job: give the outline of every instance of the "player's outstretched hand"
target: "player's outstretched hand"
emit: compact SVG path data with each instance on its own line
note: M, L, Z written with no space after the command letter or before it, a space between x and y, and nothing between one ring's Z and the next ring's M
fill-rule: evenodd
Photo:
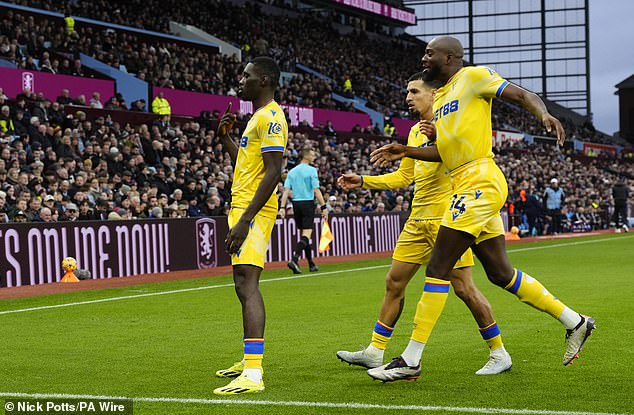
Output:
M554 127L557 137L557 144L561 146L564 144L566 138L566 134L564 129L560 121L549 113L545 113L543 116L542 121L546 129L550 134Z
M348 173L349 174L344 174L340 176L337 180L337 185L345 190L349 190L361 187L362 183L361 176L356 174Z
M236 119L236 114L231 113L232 103L230 102L218 125L217 132L218 137L226 137L232 129Z
M406 147L403 145L395 143L391 143L373 151L371 154L371 158L370 160L375 166L382 167L394 161L401 159L405 156Z
M228 253L232 255L237 253L241 247L245 240L248 234L250 223L249 221L244 220L241 218L229 232L225 240L225 246Z
M436 136L436 128L434 123L430 121L424 120L419 122L419 131L427 136L430 141L431 141L435 140Z

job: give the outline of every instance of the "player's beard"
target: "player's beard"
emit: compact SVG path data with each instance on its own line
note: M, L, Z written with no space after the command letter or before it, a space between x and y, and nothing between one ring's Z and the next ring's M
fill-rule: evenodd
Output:
M432 81L437 80L437 77L439 73L439 69L438 68L433 66L430 66L422 70L424 76L424 80L427 81Z

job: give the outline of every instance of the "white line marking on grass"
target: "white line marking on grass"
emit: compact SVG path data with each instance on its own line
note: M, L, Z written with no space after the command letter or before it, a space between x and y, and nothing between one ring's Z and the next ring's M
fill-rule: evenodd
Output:
M115 301L163 295L186 292L198 291L217 288L230 287L234 287L233 283L214 285L190 288L156 292L126 296L114 297L76 302L53 305L28 308L12 310L0 311L0 315L17 313L40 310L74 306ZM263 283L290 280L350 272L370 270L389 267L390 265L383 265L350 269L317 273L311 274L283 277L263 279L259 282Z
M444 411L449 412L472 413L512 414L523 415L624 415L626 414L599 412L575 411L562 411L543 409L482 408L476 407L466 407L419 405L391 405L356 403L293 401L252 400L236 399L215 399L193 398L145 397L104 396L96 395L64 394L35 394L4 392L0 392L0 397L9 397L33 399L70 399L131 400L137 402L195 404L216 405L241 405L274 406L310 407L329 408L364 409L426 411Z
M634 238L634 234L629 236L623 236L618 239L612 238L606 238L596 239L585 241L576 241L565 243L561 243L544 246L534 247L530 247L514 249L508 249L507 252L510 253L529 251L536 250L552 248L557 247L563 247L577 245L588 244L606 241L613 241L621 239L627 239Z
M12 310L0 311L0 315L11 314L25 312L74 306L107 302L129 299L148 297L171 294L227 287L234 287L233 283L228 284L224 284L182 289L133 295L92 300L29 308ZM265 279L261 279L261 283L301 279L348 272L362 271L389 267L390 264L376 266L350 269L309 274ZM579 241L542 246L521 248L508 250L507 253L512 253L577 245L595 243L606 241L634 238L634 234L630 236L623 236L618 239L612 238L604 238L585 241Z

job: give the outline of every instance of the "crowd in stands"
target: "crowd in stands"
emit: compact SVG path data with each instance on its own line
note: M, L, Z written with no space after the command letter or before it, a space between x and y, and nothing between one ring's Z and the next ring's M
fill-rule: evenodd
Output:
M100 220L227 215L234 167L215 139L214 122L220 115L216 112L199 121L171 122L163 117L152 124L120 125L106 115L91 119L81 109L66 115L63 106L74 105L112 110L144 110L145 102L127 104L119 94L112 97L90 96L71 97L68 90L61 90L59 97L45 97L27 90L16 97L6 97L0 87L0 222ZM385 110L386 116L402 115L401 74L417 71L419 50L413 44L396 39L380 40L359 31L342 36L326 18L315 13L277 16L275 25L263 27L260 6L250 3L240 6L224 2L184 2L148 0L120 3L115 10L104 0L76 3L72 13L119 24L167 32L169 19L192 24L240 45L245 57L269 53L281 62L283 69L298 72L278 89L280 102L345 110L350 108L332 100L332 92L366 97L370 106ZM115 67L123 68L154 85L234 96L242 65L237 59L167 42L152 43L126 31L102 30L77 24L75 32L67 31L62 19L40 18L5 10L0 23L0 58L15 62L21 68L78 76L86 75L76 53L83 52ZM526 234L553 233L553 218L546 213L542 196L554 177L566 194L562 208L562 232L608 227L612 206L611 188L620 176L634 185L634 165L607 156L588 159L570 150L562 155L552 146L518 144L497 149L497 160L509 181L508 213L518 216ZM369 152L388 141L389 137L368 137L358 128L359 137L339 141L330 123L320 131L291 130L285 157L285 173L299 162L299 150L306 145L316 150L321 185L331 213L408 211L414 187L392 191L342 191L334 185L338 175L352 171L362 174L380 174L396 167L377 169L369 164ZM493 129L516 130L535 135L547 135L535 117L507 102L494 105ZM566 122L568 136L606 140L589 126L579 127ZM24 4L63 12L65 3L59 0L28 0ZM332 82L294 69L299 62L332 77ZM272 45L290 45L282 50ZM247 118L241 113L242 127Z
M263 22L269 21L262 11L263 3L247 3L239 5L224 1L210 1L197 0L185 3L174 0L134 2L120 3L114 11L111 3L105 0L99 0L89 3L81 2L71 12L76 15L169 34L169 20L192 25L240 47L245 59L258 55L268 54L277 60L284 71L296 72L296 64L300 63L331 78L329 85L332 90L347 95L357 95L367 100L369 107L391 113L397 110L405 111L400 85L404 82L404 74L410 74L418 69L422 43L405 35L406 40L388 37L357 30L345 35L336 29L332 16L314 12L288 11L289 7L265 5L281 14L274 17L275 24L263 26ZM237 79L227 79L225 74L231 77L235 72L219 62L230 58L193 51L172 44L144 45L147 50L136 53L127 46L136 36L109 31L105 40L101 34L77 24L79 49L114 66L124 65L131 73L137 74L155 85L215 93L220 89L226 91L227 85L236 86ZM16 2L28 6L61 12L67 11L68 3L60 0L25 0ZM351 89L344 88L347 79L351 82ZM219 86L212 82L213 77L219 78ZM141 68L136 62L147 63L146 68ZM58 26L63 27L63 21L59 19ZM96 47L102 45L103 53ZM160 15L153 12L161 9ZM186 62L186 67L178 66Z
M225 1L204 2L199 0L184 3L173 0L147 0L143 2L122 2L113 10L112 4L105 0L69 4L61 0L19 0L20 4L43 9L65 12L122 25L169 33L169 20L193 25L241 47L244 59L263 54L274 56L284 70L298 73L280 87L279 101L283 103L342 110L354 111L352 104L335 101L332 97L333 91L348 97L358 96L367 100L366 106L383 112L386 117L407 117L401 86L407 76L419 69L419 59L422 43L405 36L405 40L356 29L344 36L335 26L333 16L320 13L301 11L281 2L235 4ZM236 58L170 42L141 40L131 32L108 30L77 24L69 36L63 19L26 17L8 10L0 26L0 57L14 61L24 68L76 75L82 75L81 61L72 57L82 52L117 68L121 68L157 86L226 95L235 95L241 65ZM547 135L542 126L531 114L511 104L495 105L494 128L523 131L536 135ZM584 141L611 143L612 139L596 131L589 122L581 127L563 119L569 134ZM299 71L298 62L332 78L327 80ZM267 13L282 13L275 16L275 24L262 28L262 22L267 20L261 7L267 7ZM126 108L128 104L119 99L110 103L113 107ZM72 54L51 56L49 50ZM337 45L327 49L322 45ZM283 49L275 45L287 45Z
M59 102L23 99L9 102L0 89L0 222L100 220L141 218L215 216L228 214L233 168L227 154L223 153L208 120L172 124L162 119L151 125L121 125L104 116L89 120L83 110L64 116ZM570 224L566 230L573 230L574 216L580 213L592 218L588 229L608 226L608 217L612 206L611 189L619 177L629 178L630 187L634 182L634 164L607 157L588 159L572 152L561 154L551 145L500 147L496 157L509 182L508 211L515 214L526 215L526 199L538 203L540 220L528 231L535 233L549 232L549 220L541 203L545 189L552 178L557 178L566 195L563 212ZM372 150L388 142L387 138L372 141L364 137L340 140L323 131L312 134L293 129L289 134L284 167L285 173L299 162L299 150L305 145L317 150L316 166L319 170L322 192L328 196L328 207L334 213L408 211L414 187L392 191L358 190L344 193L334 184L340 174L353 171L362 174L379 174L392 170L395 166L378 169L369 164L369 155ZM247 119L241 115L242 127ZM64 101L64 93L57 99Z

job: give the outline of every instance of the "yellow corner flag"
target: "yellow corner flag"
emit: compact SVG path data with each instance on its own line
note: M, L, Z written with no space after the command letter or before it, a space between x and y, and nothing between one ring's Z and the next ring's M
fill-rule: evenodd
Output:
M327 221L323 222L319 244L319 253L322 253L330 249L330 244L334 239L331 230Z

